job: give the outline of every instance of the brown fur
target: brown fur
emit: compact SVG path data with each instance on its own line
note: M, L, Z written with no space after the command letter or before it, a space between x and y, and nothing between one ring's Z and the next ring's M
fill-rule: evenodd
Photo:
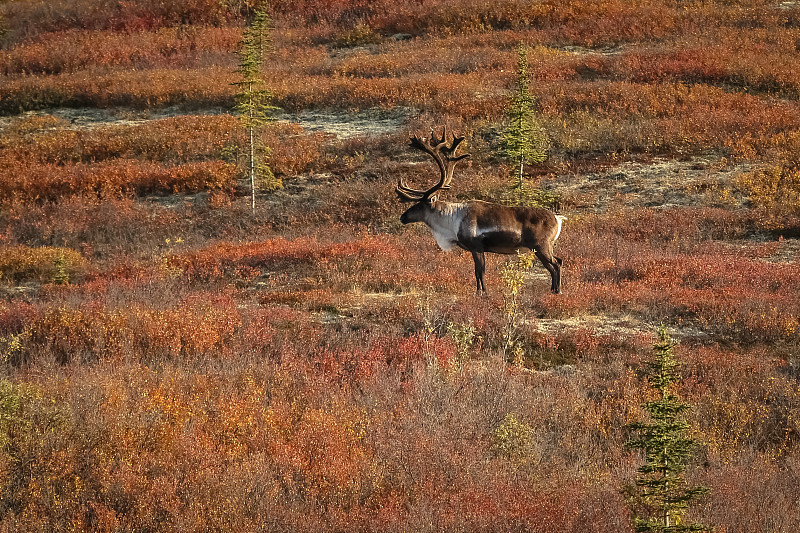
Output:
M556 215L546 209L508 206L476 200L459 204L423 199L408 209L401 217L401 223L423 222L431 228L438 243L445 250L450 249L450 245L457 246L472 253L475 264L477 292L486 292L483 277L485 270L485 253L513 254L518 250L532 250L551 275L551 291L560 294L561 281L560 274L562 259L553 255L553 246L559 231L559 222Z

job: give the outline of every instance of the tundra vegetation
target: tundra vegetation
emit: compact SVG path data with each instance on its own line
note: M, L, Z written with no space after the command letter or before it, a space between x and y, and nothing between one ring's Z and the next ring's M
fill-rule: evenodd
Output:
M651 359L654 333L661 322L680 343L681 376L671 391L693 407L684 414L696 447L683 472L687 486L707 486L712 492L687 510L685 522L713 525L720 533L800 531L800 102L800 4L775 0L568 0L564 1L344 0L281 2L269 7L274 50L258 73L283 114L257 134L280 189L259 188L252 212L246 169L236 157L249 142L234 110L243 32L259 4L209 0L6 0L0 6L0 529L4 531L634 531L633 515L622 489L635 482L642 457L626 446L651 394L642 362ZM413 188L435 181L430 164L408 148L408 139L438 125L458 133L473 158L459 166L445 200L503 200L513 168L498 157L522 42L525 48L534 112L550 141L545 162L526 166L527 180L568 216L555 251L564 261L563 295L551 294L540 265L521 278L497 255L487 261L488 297L474 295L470 255L440 252L426 227L401 226L394 187L400 177Z

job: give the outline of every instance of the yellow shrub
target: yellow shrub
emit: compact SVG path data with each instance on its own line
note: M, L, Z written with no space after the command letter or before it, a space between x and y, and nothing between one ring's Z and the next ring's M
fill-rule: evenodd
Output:
M756 170L742 175L737 179L737 185L748 195L754 204L770 208L794 210L800 210L800 168L796 165L776 165L768 168Z
M81 273L86 269L87 261L76 251L66 248L45 246L41 247L29 247L23 245L0 247L0 275L3 280L9 280L14 282L34 280L44 282L64 281L64 273L68 278Z

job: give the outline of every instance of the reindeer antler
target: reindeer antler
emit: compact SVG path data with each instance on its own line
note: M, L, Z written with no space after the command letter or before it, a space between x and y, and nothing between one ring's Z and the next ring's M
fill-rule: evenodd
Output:
M429 154L433 158L440 170L441 175L438 183L425 191L413 189L405 185L402 179L397 182L396 191L400 200L406 202L426 200L437 191L449 189L453 176L453 171L457 162L470 157L470 153L455 157L455 152L465 137L457 137L453 134L453 139L448 147L446 125L443 129L441 138L437 140L432 131L430 143L418 135L410 137L410 146Z

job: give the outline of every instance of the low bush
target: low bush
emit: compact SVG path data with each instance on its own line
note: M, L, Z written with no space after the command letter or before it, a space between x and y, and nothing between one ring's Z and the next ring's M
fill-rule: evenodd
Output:
M194 67L213 62L227 62L241 37L239 29L234 27L179 26L148 31L128 32L122 33L106 30L87 31L83 29L75 29L44 35L35 40L23 42L9 50L0 50L0 73L9 76L24 74L55 74L77 72L87 69L108 68L134 68L139 69L173 67L179 66Z
M0 247L0 279L7 282L16 283L23 281L37 281L50 283L58 280L59 276L67 276L73 278L85 272L88 267L88 262L80 253L70 249L50 246L32 247L19 245Z
M736 183L749 197L756 206L762 206L774 211L785 211L792 213L800 212L800 167L795 163L786 163L749 172L739 176Z
M65 167L49 164L21 167L17 165L4 167L0 173L0 204L49 202L58 201L74 196L87 196L106 199L126 197L132 195L186 193L213 190L233 190L239 175L238 167L219 161L197 162L171 166L125 159L119 159L95 164L78 164Z

